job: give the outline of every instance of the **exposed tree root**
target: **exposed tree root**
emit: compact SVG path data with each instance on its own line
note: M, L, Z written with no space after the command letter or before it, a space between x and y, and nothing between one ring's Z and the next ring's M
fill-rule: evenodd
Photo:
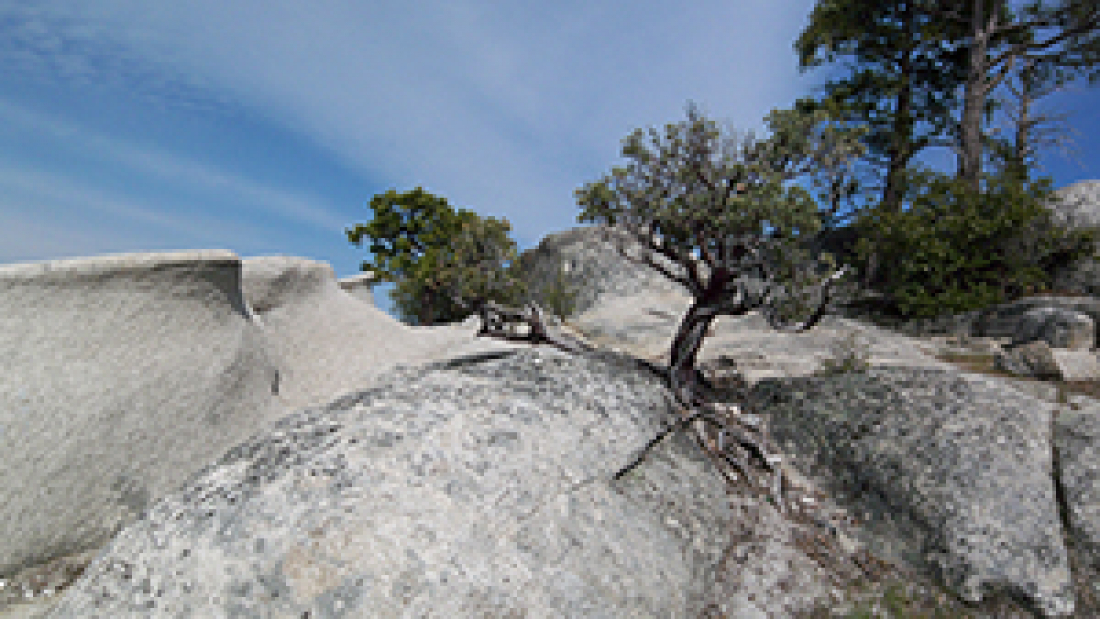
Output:
M718 465L719 470L729 483L736 483L739 476L754 487L768 492L783 514L789 509L784 490L794 489L788 467L783 466L783 459L772 445L762 419L756 415L743 412L740 405L718 402L716 390L696 368L663 368L647 363L649 368L659 374L673 393L679 405L680 419L663 430L643 447L627 466L614 473L617 480L639 465L651 449L673 432L693 428L698 444ZM490 301L481 305L479 312L483 321L478 336L535 344L548 344L566 352L575 353L593 351L593 347L569 337L548 332L542 310L534 303L521 310L504 307ZM707 434L707 425L717 431L716 439ZM705 327L710 321L699 324Z

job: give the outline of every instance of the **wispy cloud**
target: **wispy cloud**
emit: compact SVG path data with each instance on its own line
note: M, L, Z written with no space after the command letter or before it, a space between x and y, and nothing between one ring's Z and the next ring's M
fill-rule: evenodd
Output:
M73 152L88 153L100 162L106 161L123 175L133 178L154 179L182 193L215 196L218 202L236 205L239 211L261 213L267 218L274 216L296 226L306 226L337 234L348 222L324 206L322 200L299 191L287 190L229 174L217 168L145 145L132 143L91 131L76 124L0 101L0 123L35 136L37 140L63 143ZM97 188L93 182L75 180L71 171L59 173L10 159L0 158L0 203L9 211L52 207L55 211L54 224L63 228L67 212L74 218L87 217L94 213L140 222L167 234L201 243L227 229L231 222L224 211L217 213L197 212L194 204L145 200ZM6 231L18 230L9 226Z
M571 190L604 170L617 154L619 139L633 128L676 120L689 97L744 126L754 126L769 108L784 102L797 88L790 42L811 1L788 2L780 9L770 0L670 5L663 2L518 4L504 5L458 0L410 3L334 1L321 4L277 0L227 3L204 0L167 4L115 0L83 5L43 1L23 29L41 55L80 75L125 74L166 98L183 98L187 88L211 92L210 100L230 101L269 116L298 131L369 177L389 179L393 186L429 185L456 203L512 220L519 235L538 239L548 226L565 227L576 217ZM72 42L96 53L65 53Z

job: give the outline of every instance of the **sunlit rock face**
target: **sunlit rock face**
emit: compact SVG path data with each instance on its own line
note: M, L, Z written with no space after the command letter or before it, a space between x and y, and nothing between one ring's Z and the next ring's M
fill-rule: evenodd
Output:
M535 300L548 307L548 291L555 284L560 268L566 287L576 292L573 314L579 314L593 306L601 296L628 296L641 292L686 291L683 287L646 265L632 262L621 255L613 244L603 239L600 233L607 228L600 225L575 228L546 236L537 247L521 254L518 267L533 293ZM628 245L629 256L640 257L640 245L631 241ZM627 238L621 232L610 231L616 237Z
M278 373L263 333L248 310L241 291L241 260L228 251L125 254L0 266L0 486L0 577L56 558L97 548L154 502L225 451L275 419Z

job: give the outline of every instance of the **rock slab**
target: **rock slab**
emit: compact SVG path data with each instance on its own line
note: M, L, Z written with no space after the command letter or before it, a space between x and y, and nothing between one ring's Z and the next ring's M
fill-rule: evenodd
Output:
M338 280L340 288L354 297L374 307L373 287L377 282L376 275L372 272L368 272L345 278Z
M522 253L517 260L518 268L532 295L545 309L549 308L548 291L555 284L560 271L566 287L575 292L573 315L582 313L595 305L601 298L633 295L642 292L687 292L684 288L650 267L624 258L613 244L605 240L602 235L606 231L614 238L625 239L628 255L639 259L642 252L641 246L623 232L599 225L579 227L546 236L536 247ZM673 268L670 263L665 262L666 267Z
M667 421L671 404L658 377L616 355L577 357L542 348L490 354L396 372L372 389L286 417L273 430L239 445L177 492L154 506L144 519L122 531L58 603L50 617L281 616L292 617L631 616L696 617L716 598L717 571L730 536L732 517L722 479L684 434L675 434L621 481L611 477Z
M467 353L515 349L521 345L475 337L476 326L408 327L376 307L366 305L339 285L331 265L324 262L289 256L263 256L243 259L241 287L245 298L260 324L281 374L280 403L288 413L303 407L324 404L344 393L369 386L374 379L397 365L415 365Z
M1073 612L1075 599L1055 488L1051 445L1053 405L1017 392L1005 398L1006 383L990 378L929 369L875 368L866 372L819 378L769 379L758 384L752 396L759 410L768 416L772 433L801 471L829 489L838 501L865 515L869 546L881 556L925 569L970 602L1003 596L1022 601L1045 616L1067 616Z
M1079 595L1088 599L1093 609L1100 610L1100 403L1093 401L1059 414L1054 424L1054 446L1059 465L1059 482L1065 498L1071 554L1075 560Z
M261 333L240 293L240 258L228 251L133 254L1 266L0 271L0 474L0 578L24 568L100 546L154 501L271 420L278 376Z

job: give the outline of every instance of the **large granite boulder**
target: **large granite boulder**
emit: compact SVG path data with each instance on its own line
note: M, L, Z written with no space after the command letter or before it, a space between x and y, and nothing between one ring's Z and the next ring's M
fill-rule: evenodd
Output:
M773 437L793 456L795 465L864 519L865 540L877 555L911 564L935 575L969 602L1004 596L1024 601L1043 616L1067 616L1074 611L1075 598L1060 514L1051 446L1053 414L1056 406L1010 389L1001 380L938 370L899 368L874 368L868 371L831 377L775 379L760 382L752 394L758 410L768 417ZM1097 508L1094 495L1077 504L1083 515Z
M1055 199L1049 204L1055 223L1074 229L1100 226L1100 181L1080 181L1055 192ZM1052 273L1052 283L1055 290L1100 296L1100 262L1092 259L1086 259L1060 267Z
M601 616L696 617L723 594L717 576L735 524L725 489L712 464L680 433L659 445L644 462L619 481L611 476L671 418L670 402L658 376L617 355L570 356L552 349L532 349L471 357L393 373L371 389L286 417L277 426L239 445L117 537L55 606L52 617L250 616L339 617Z
M240 258L226 251L118 255L0 266L0 544L0 579L30 566L97 548L157 499L235 445L278 417L280 411L274 404L279 377L260 330L240 293Z
M331 265L324 262L289 256L264 256L244 259L242 285L244 297L261 324L280 371L281 385L279 401L289 412L305 406L324 404L342 393L361 388L396 365L415 365L457 354L494 350L514 349L520 345L474 337L476 329L473 325L420 328L404 325L376 307L366 305L339 285Z
M370 305L374 306L373 287L378 283L376 275L372 272L367 272L345 278L338 280L338 284L340 288L352 296Z
M1036 310L1050 308L1085 315L1095 324L1100 320L1100 299L1087 296L1070 296L1036 295L1001 304L972 313L969 331L971 335L979 337L1016 338L1020 335L1025 315Z
M1010 345L1014 346L1038 340L1044 341L1052 348L1088 351L1095 348L1096 338L1094 322L1088 315L1063 308L1047 307L1032 308L1022 316L1019 328Z
M600 297L628 296L643 292L687 292L684 288L648 266L630 261L622 256L613 244L604 240L601 235L605 230L617 238L629 239L621 232L601 225L575 228L546 236L537 247L522 253L517 260L517 268L528 285L534 299L542 305L548 307L548 295L561 273L565 286L576 294L573 314L579 314L592 307ZM626 245L630 256L640 257L641 247L630 239Z

